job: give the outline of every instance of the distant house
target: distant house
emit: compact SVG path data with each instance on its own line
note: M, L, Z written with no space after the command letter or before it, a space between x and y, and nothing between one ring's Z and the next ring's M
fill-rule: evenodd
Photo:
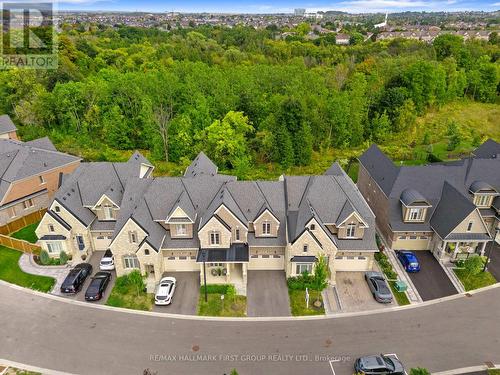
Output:
M358 187L375 214L379 231L392 249L431 250L437 259L454 261L459 253L471 253L484 254L486 244L494 239L500 226L500 159L494 158L471 157L462 160L419 166L396 166L376 145L372 145L359 159L360 165L358 180ZM490 154L494 144L490 142L475 150L476 154Z
M61 174L72 173L80 163L80 158L59 152L47 137L27 142L22 142L15 139L9 139L1 138L0 143L0 225L4 225L38 210L48 207L49 202L58 188ZM10 123L6 121L2 126ZM12 127L5 127L5 129L12 129Z
M1 115L0 118L0 139L12 139L16 140L18 139L17 134L17 128L8 115Z
M350 35L341 33L338 33L336 36L336 44L339 45L349 45L350 41Z

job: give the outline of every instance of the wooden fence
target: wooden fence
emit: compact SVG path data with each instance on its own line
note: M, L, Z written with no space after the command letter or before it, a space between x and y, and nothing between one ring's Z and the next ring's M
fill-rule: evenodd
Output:
M38 255L40 254L41 248L40 246L31 243L24 240L17 239L1 234L0 235L0 245L1 245L27 253L32 253Z
M8 235L11 233L15 232L24 227L35 223L41 220L47 210L48 209L42 209L37 211L36 211L29 214L16 220L5 225L0 227L0 235Z

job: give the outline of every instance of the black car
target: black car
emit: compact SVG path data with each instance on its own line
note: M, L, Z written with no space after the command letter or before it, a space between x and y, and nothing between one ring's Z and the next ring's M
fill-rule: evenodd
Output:
M362 357L357 359L354 366L354 369L356 373L368 375L380 374L393 375L401 375L405 374L405 370L403 365L398 359L395 355L382 355L374 355Z
M101 299L111 278L111 272L100 271L95 274L92 280L85 293L85 299L88 301L96 301Z
M62 293L66 293L71 294L77 293L81 288L86 279L92 272L92 265L85 263L81 263L76 265L73 269L71 269L69 273L63 282L60 289Z

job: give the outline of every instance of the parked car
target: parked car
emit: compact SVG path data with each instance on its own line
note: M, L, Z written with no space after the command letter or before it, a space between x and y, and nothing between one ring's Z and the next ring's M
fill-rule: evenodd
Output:
M107 249L104 254L100 261L99 268L104 271L115 270L114 257L110 249Z
M379 272L370 271L365 273L365 278L371 291L373 296L377 302L384 303L391 303L393 299L392 294L388 286L383 274Z
M88 301L96 301L101 299L111 278L111 272L101 271L95 274L92 280L85 293L85 299Z
M165 277L161 279L155 294L155 305L167 305L171 304L173 296L176 286L176 279L173 277Z
M411 251L396 251L396 255L406 271L409 272L416 272L420 271L420 265L415 253Z
M73 294L77 293L81 288L86 279L92 272L92 265L87 263L79 263L72 269L70 271L63 282L60 289L62 293Z
M401 375L405 374L405 370L403 364L395 356L391 355L385 355L381 354L377 355L366 356L359 358L355 361L354 367L355 373L370 375L375 374L382 374Z

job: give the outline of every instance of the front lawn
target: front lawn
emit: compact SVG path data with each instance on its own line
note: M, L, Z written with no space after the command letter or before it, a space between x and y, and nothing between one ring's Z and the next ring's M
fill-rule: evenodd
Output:
M324 307L318 308L313 307L313 304L317 297L317 291L310 291L309 308L306 308L305 294L305 290L295 289L290 289L288 290L290 302L291 312L293 316L317 315L321 315L325 314ZM319 298L321 302L322 300L321 294Z
M35 223L27 226L9 235L12 237L18 239L24 240L31 243L36 243L38 239L35 233L35 229L36 229L39 223L40 222Z
M394 271L392 266L387 257L384 253L379 251L380 252L375 253L375 258L386 278L394 296L399 306L411 304L405 292L401 292L397 291L395 287L395 283L397 278L397 273Z
M497 282L494 276L488 271L484 272L479 272L478 274L467 277L465 269L452 269L460 280L466 291L468 291L484 287L495 284Z
M137 270L127 275L121 276L116 279L115 285L105 305L116 307L147 311L151 311L153 306L154 296L153 294L149 294L145 292L145 286L141 275Z
M203 316L236 317L246 317L247 301L246 296L236 295L233 285L207 285L207 303L205 300L204 286L200 287L200 292L198 306L198 315ZM224 299L220 299L222 295L224 295Z
M54 287L55 279L50 277L34 275L23 272L18 265L19 259L22 254L22 252L4 247L5 246L0 246L0 279L23 287L26 287L43 292L48 292Z

